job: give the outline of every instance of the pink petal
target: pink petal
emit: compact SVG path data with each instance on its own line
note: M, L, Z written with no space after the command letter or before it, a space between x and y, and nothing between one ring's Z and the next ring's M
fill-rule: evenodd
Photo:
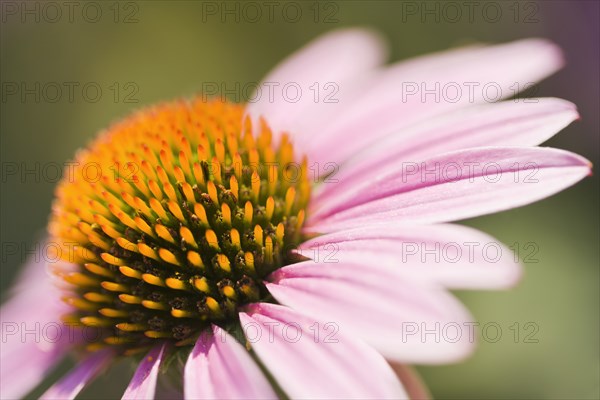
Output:
M143 400L154 399L159 371L166 345L164 344L160 344L153 347L144 359L140 363L135 373L122 398L123 399L138 399Z
M53 368L65 355L74 336L74 329L64 324L60 319L61 313L57 311L52 299L52 292L41 292L37 293L22 293L14 297L1 307L0 316L2 331L2 350L0 354L0 398L17 398L21 397L38 385ZM24 358L30 361L23 364Z
M1 371L0 398L4 399L15 398L21 398L43 381L43 380L63 358L66 354L60 346L54 346L50 348L44 348L45 343L40 343L38 347L30 343L26 346L16 346L2 343L2 351L6 348L19 349L1 357L0 364ZM13 325L9 322L6 326L2 321L3 335L12 334L13 329L17 329L17 335L22 335L19 330L19 325ZM27 364L22 361L27 359Z
M245 348L224 330L213 324L212 334L200 336L185 366L184 385L185 399L266 399L277 398L271 386Z
M345 262L330 264L307 261L278 269L269 279L273 282L267 284L268 291L281 303L322 321L335 323L341 333L350 334L364 340L387 358L395 361L423 363L442 363L460 360L471 353L474 340L466 334L471 318L463 306L444 290L434 285L413 278L404 270L384 267L373 261L367 265ZM438 333L423 336L426 329ZM459 328L462 335L454 335Z
M542 79L558 70L563 64L561 51L550 42L539 39L528 39L509 43L486 47L473 46L430 55L398 63L388 68L376 78L366 83L360 97L340 115L330 115L331 124L313 128L305 133L310 136L310 146L305 148L311 161L320 163L333 162L340 163L370 143L419 121L427 119L447 111L479 103L487 103L514 96L516 92ZM427 95L427 89L435 94ZM317 136L309 132L318 132Z
M307 399L318 398L339 399L360 398L365 399L408 398L400 383L385 360L371 348L362 342L348 337L344 331L336 332L334 324L324 324L301 313L279 305L260 303L248 306L245 312L240 313L240 322L253 349L288 397Z
M525 205L552 195L572 185L590 173L591 164L584 158L566 151L548 148L490 147L468 149L444 154L420 163L415 163L403 160L388 165L388 174L370 180L363 185L340 193L338 201L327 208L323 207L312 217L310 230L324 233L392 219L407 224L452 221L501 211Z
M256 93L257 98L249 98L248 113L256 120L261 115L265 117L276 135L286 130L294 134L298 123L302 123L320 109L326 110L334 107L335 103L324 102L326 94L332 94L336 87L325 88L326 84L331 83L339 89L342 81L346 81L374 68L383 62L386 53L380 38L372 32L364 29L344 29L330 32L316 39L278 65L264 79L261 85L261 91ZM300 87L302 92L298 101L289 101L296 96L293 86L287 98L283 96L284 87L289 84ZM315 82L319 88L319 96L315 102ZM269 96L269 88L263 84L273 85L273 94ZM338 94L334 94L330 100L338 99Z
M411 400L427 400L432 399L431 393L428 390L423 381L415 369L407 365L397 363L393 363L391 366L403 384Z
M357 228L334 232L316 237L300 245L298 253L326 264L352 262L370 265L376 260L377 264L400 270L416 279L437 283L445 287L455 289L499 289L513 286L520 278L521 268L512 251L499 243L492 237L474 229L462 226L446 224L413 226L402 225L392 221L380 224L362 226Z
M575 105L564 100L552 98L543 98L504 102L474 106L448 113L408 128L396 134L387 136L361 152L344 166L334 177L337 183L328 181L314 199L314 203L327 205L327 199L339 196L339 191L385 173L389 164L396 160L405 160L418 161L446 152L482 146L535 146L547 140L578 117Z
M74 399L86 385L90 382L106 368L114 357L114 353L110 349L105 349L92 354L78 364L75 368L59 381L50 387L40 398L44 400L70 399Z
M0 310L0 320L2 328L2 350L0 354L0 398L19 398L24 396L40 383L62 359L71 345L79 338L78 331L62 322L60 316L69 309L60 299L60 293L52 284L46 270L45 254L46 244L43 240L37 245L38 251L28 261L12 290L12 295ZM22 360L29 360L25 364Z

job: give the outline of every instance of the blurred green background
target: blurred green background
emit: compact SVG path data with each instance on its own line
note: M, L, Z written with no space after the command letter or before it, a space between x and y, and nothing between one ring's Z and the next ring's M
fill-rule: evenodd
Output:
M75 3L72 16L64 3L57 2L61 15L46 3L26 2L32 13L24 13L22 2L2 3L1 50L1 153L3 170L1 197L1 241L27 249L45 227L55 185L52 165L61 165L100 130L138 107L200 91L204 82L257 82L278 61L322 32L346 26L367 26L380 30L390 43L392 61L475 41L502 42L532 36L550 38L566 50L567 68L540 84L537 96L557 96L576 102L583 117L547 144L575 151L598 164L599 143L599 10L597 1L477 2L471 17L463 1L458 3L462 16L443 10L444 2L359 1L324 2L300 1L283 11L286 2L279 2L271 19L263 2L257 2L264 15L255 22L250 9L237 20L234 14L223 18L207 14L208 6L224 7L222 2L165 1ZM492 234L508 245L533 242L538 245L537 262L526 262L523 282L512 291L459 293L480 323L497 322L504 332L496 344L483 340L473 357L457 365L419 368L435 398L599 398L599 196L597 175L552 198L527 207L465 222ZM33 88L36 84L78 82L71 100L65 91L55 103L51 85L37 103L34 95L10 95L13 83ZM115 373L101 379L83 394L92 398L100 396L98 390L110 386L114 396L119 397L127 374ZM9 286L23 258L6 252L3 246L1 278L3 291ZM39 163L39 176L6 176L8 167L23 164L32 169ZM524 341L528 321L537 325L536 344ZM513 323L519 323L521 336L515 341ZM94 102L96 86L102 88L102 95ZM226 7L243 7L244 3L227 2ZM440 12L422 15L426 7ZM302 16L294 17L295 9L301 9ZM87 99L81 90L88 83Z

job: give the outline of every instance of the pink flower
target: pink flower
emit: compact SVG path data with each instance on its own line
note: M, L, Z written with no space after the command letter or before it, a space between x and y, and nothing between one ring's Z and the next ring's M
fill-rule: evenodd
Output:
M515 208L547 197L576 183L590 173L590 162L564 150L536 147L579 117L573 103L552 98L497 102L556 71L562 64L561 52L551 43L535 39L488 47L467 47L383 67L384 49L378 37L363 30L343 30L324 35L275 68L246 108L218 102L183 101L161 105L139 113L111 128L76 159L82 162L95 162L104 168L118 161L119 179L90 182L79 167L73 181L63 181L58 188L47 240L60 251L71 241L75 243L57 264L33 260L27 265L11 298L2 306L1 398L22 397L35 387L69 351L78 351L83 361L44 394L44 398L74 398L86 384L118 358L146 351L123 398L155 398L163 360L193 346L183 369L184 398L274 398L283 393L292 398L404 398L408 395L387 361L406 364L454 362L470 355L474 342L472 335L443 333L445 329L465 329L473 318L448 291L452 289L501 289L516 284L521 270L509 250L485 234L447 222ZM61 335L35 340L21 331L36 326L59 326ZM439 257L433 262L421 258L423 248L444 249L470 257ZM498 253L491 259L472 245L492 244ZM299 177L291 179L291 166L298 167ZM420 330L433 328L437 333L423 336ZM59 325L61 319L75 325Z

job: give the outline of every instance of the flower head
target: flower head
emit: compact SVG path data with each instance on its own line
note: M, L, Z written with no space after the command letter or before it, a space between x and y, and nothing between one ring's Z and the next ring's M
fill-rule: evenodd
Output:
M182 373L184 398L404 398L406 391L387 361L406 363L444 363L464 358L474 348L471 334L447 337L415 335L415 330L466 325L472 317L447 290L458 288L504 288L516 283L521 270L508 250L483 233L446 222L516 207L547 197L577 182L590 172L589 162L569 151L535 147L578 117L574 105L560 99L540 99L527 103L486 103L480 94L443 102L411 97L397 89L405 83L483 82L493 79L502 90L543 78L561 66L560 52L551 44L535 39L497 46L467 48L379 69L383 52L378 39L368 31L352 30L329 33L276 68L265 82L293 82L308 88L315 81L339 82L340 100L324 106L304 97L295 102L260 100L246 106L199 98L163 104L139 112L110 128L76 156L77 168L59 184L49 226L50 240L63 260L48 266L60 289L52 288L40 262L28 266L16 293L3 308L3 321L65 321L79 332L74 339L41 346L12 339L2 354L2 396L17 397L28 393L66 352L77 351L83 358L74 370L44 393L46 398L74 398L84 385L117 358L145 354L125 393L124 398L153 398L159 391L160 369ZM407 244L428 247L452 245L469 258L427 260L407 257ZM471 243L496 243L500 256L492 260L472 251ZM179 370L165 359L182 353L186 364ZM22 367L21 356L31 357L33 364ZM93 330L93 339L79 334Z
M254 137L249 119L244 120L244 107L215 101L205 103L197 99L166 104L142 111L113 127L78 155L72 175L59 185L50 225L50 241L57 244L56 250L66 263L53 266L53 271L71 286L63 299L75 309L67 318L72 323L102 329L102 340L91 345L113 344L134 351L154 344L154 339L170 339L180 343L193 343L202 330L215 323L226 326L236 319L241 306L269 298L263 280L281 266L294 263L291 251L299 245L311 187L307 177L306 162L295 164L292 144L284 138L276 147L271 142L271 132L264 122L260 124L260 133ZM115 174L99 176L96 171L111 171Z

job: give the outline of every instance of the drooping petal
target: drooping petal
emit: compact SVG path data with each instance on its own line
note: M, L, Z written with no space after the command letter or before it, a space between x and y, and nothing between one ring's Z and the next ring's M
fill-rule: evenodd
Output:
M135 373L122 398L123 399L130 399L149 400L155 398L156 387L160 365L162 361L166 345L164 344L158 344L152 348L145 358L140 363Z
M186 399L266 399L277 398L271 386L245 348L232 336L218 326L212 325L212 334L200 336L185 366L184 385L184 394Z
M383 357L363 342L347 336L344 330L337 330L335 323L324 323L289 308L272 304L258 303L246 307L246 311L240 314L240 322L253 349L286 394L292 398L312 399L335 398L341 399L358 398L364 399L407 398L402 386Z
M354 157L323 185L313 200L314 203L327 205L327 198L336 197L339 191L385 173L389 164L396 160L419 161L440 154L452 151L483 146L537 146L548 139L576 119L578 115L575 105L567 101L553 98L539 98L472 106L436 117L383 138Z
M492 237L477 230L463 226L446 224L428 225L402 225L392 220L384 223L363 226L322 235L301 244L298 249L298 253L326 264L351 262L358 263L368 266L375 263L403 271L412 278L436 283L448 288L457 289L499 289L513 286L520 278L521 268L512 251L498 242Z
M345 262L330 264L319 262L307 261L278 269L270 278L267 289L279 302L320 320L336 324L342 333L351 334L364 340L388 359L408 363L430 363L435 364L457 361L470 354L473 347L473 338L466 334L472 320L467 311L454 297L437 286L413 278L405 271L381 266L374 262L368 265Z
M366 83L360 97L340 115L329 115L331 123L318 129L319 135L310 135L310 145L305 149L313 162L323 163L328 162L341 163L366 145L415 123L451 110L479 103L491 103L512 96L558 70L563 64L562 54L559 48L550 42L539 39L528 39L494 46L472 46L430 55L398 63L388 68L376 78ZM316 130L315 126L309 132Z
M47 292L41 292L37 294L31 293L18 295L5 304L0 311L0 317L2 328L2 350L0 354L0 392L2 398L17 398L21 397L38 385L53 368L64 356L69 345L71 328L60 321L60 313L49 303L53 303L52 295ZM28 362L24 363L25 358Z
M79 394L81 390L108 366L114 356L113 350L105 349L96 352L90 355L84 360L76 365L76 367L64 377L48 389L40 398L44 400L73 399Z
M21 398L43 381L43 380L64 357L65 353L61 347L53 345L46 347L46 343L39 343L38 346L31 343L20 345L22 346L15 345L13 340L7 340L7 342L2 344L2 349L9 348L15 349L3 356L0 361L1 369L0 398ZM23 325L7 321L2 321L3 337L14 335L21 336ZM39 338L40 333L38 330L38 333L29 333L30 337L37 334ZM22 361L27 359L27 364Z
M59 317L67 311L67 306L61 302L59 292L52 284L46 270L47 265L45 252L47 248L45 240L37 244L37 251L28 261L12 290L12 295L0 308L0 317L2 333L2 351L0 351L0 398L20 398L36 387L64 356L67 350L78 338L76 329L63 323Z
M433 398L416 370L408 365L396 363L392 363L391 366L403 384L411 400L428 400Z
M312 218L310 230L325 232L360 226L392 219L406 224L415 223L445 222L483 215L521 206L543 199L572 185L589 174L591 165L589 161L573 153L551 148L488 147L470 149L447 153L419 163L400 160L388 166L388 173L340 193L336 202L321 208Z
M351 81L358 75L374 68L384 61L386 51L379 36L370 31L362 29L344 29L336 30L319 37L279 64L264 78L259 89L249 101L247 112L256 121L258 116L264 116L276 135L288 130L292 135L296 133L297 122L304 122L320 108L326 110L331 108L336 104L327 102L326 95L331 94L333 100L339 100L337 91L346 87L340 83ZM322 98L315 101L317 95Z

